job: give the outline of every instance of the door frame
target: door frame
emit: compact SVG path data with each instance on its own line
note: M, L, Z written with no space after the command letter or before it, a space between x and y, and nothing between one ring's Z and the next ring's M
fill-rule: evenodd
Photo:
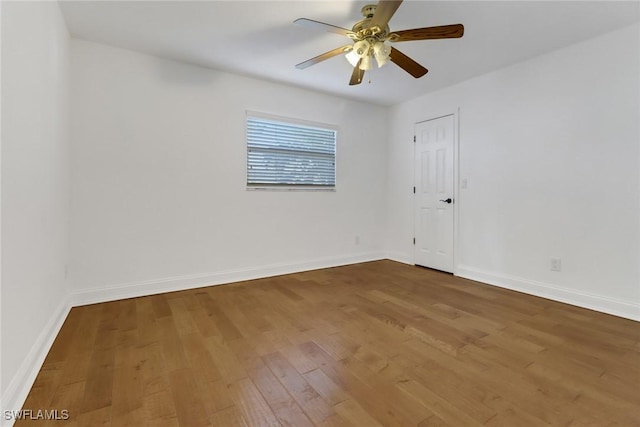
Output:
M459 221L459 206L460 190L459 165L460 115L460 107L452 109L437 111L433 113L426 114L424 119L414 122L413 127L413 131L414 139L417 135L416 128L418 124L429 121L438 119L449 116L453 116L454 127L453 148L453 196L454 201L453 206L453 275L458 277L458 261L460 258L460 253L459 242L460 238ZM413 219L413 236L416 237L416 221L415 216L417 200L416 193L412 193L412 210L411 215ZM414 188L416 186L416 170L415 166L416 160L416 142L414 141L412 153L413 172L412 179ZM414 242L412 253L412 263L416 266L416 247Z

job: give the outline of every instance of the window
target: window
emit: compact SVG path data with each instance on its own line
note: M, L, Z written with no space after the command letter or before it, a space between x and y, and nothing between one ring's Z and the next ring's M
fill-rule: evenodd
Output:
M247 188L314 188L333 189L335 185L335 165L337 129L332 126L259 114L247 113Z

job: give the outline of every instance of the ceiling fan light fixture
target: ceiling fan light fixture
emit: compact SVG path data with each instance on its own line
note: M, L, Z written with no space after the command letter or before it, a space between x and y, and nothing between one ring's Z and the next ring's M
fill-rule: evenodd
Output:
M345 56L346 58L353 67L357 66L358 62L359 62L360 58L355 51L355 50L351 49Z
M369 56L371 45L367 40L361 40L357 42L353 45L353 50L359 58L363 58L367 56Z
M386 64L389 60L389 58L391 51L391 47L383 42L377 42L373 47L373 52L377 63L379 68Z
M345 56L352 66L356 67L361 59L360 69L365 70L369 70L372 68L371 61L371 44L366 40L361 40L354 43L353 48Z
M371 55L367 55L363 57L360 65L360 69L363 70L367 71L372 69L373 64L372 63L372 57Z

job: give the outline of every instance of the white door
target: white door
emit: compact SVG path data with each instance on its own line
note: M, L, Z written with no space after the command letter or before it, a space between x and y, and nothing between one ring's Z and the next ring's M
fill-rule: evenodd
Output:
M443 117L419 123L415 126L414 177L415 187L415 243L414 254L415 264L448 272L453 272L454 232L454 147L455 132L453 115Z

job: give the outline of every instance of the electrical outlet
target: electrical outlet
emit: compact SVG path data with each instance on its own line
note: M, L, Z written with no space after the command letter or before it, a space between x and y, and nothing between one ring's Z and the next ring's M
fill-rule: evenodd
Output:
M461 189L467 189L468 187L468 180L465 178L464 177L461 181Z
M550 261L550 269L551 271L560 272L561 270L561 259L559 258L551 258Z
M359 245L360 243L360 237L356 235L354 241L355 245Z

